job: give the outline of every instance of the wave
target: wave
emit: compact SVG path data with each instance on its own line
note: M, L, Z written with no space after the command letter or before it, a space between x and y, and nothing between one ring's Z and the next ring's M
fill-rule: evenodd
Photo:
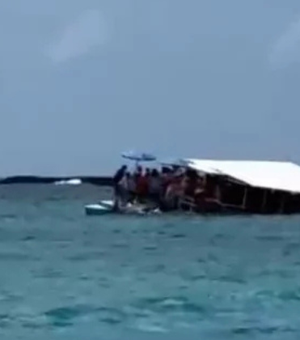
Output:
M63 177L53 177L31 176L13 176L0 179L0 185L17 184L42 184L69 185L90 184L102 186L112 186L112 177L96 176L85 176Z
M82 184L82 180L78 178L73 178L75 179L63 180L57 181L53 184L58 185L78 185Z

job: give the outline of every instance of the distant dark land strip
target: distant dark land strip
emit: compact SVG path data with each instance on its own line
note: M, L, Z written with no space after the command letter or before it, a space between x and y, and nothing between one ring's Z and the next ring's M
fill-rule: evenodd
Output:
M112 178L110 177L83 176L63 177L50 177L28 176L10 176L12 177L1 178L0 181L0 185L17 184L53 184L60 181L66 181L74 179L79 179L83 182L81 183L103 186L112 186Z

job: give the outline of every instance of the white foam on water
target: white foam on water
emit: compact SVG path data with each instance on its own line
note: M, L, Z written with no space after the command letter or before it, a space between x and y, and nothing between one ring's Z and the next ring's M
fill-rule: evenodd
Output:
M53 184L57 185L80 185L82 184L82 180L80 179L71 179L69 180L64 180L58 181Z

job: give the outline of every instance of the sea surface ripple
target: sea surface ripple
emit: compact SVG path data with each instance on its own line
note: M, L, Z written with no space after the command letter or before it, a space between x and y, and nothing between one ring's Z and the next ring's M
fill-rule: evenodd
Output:
M133 217L108 216L104 217L86 217L83 210L84 204L93 203L108 194L107 190L85 185L76 187L56 187L48 185L13 185L0 187L0 271L0 339L6 340L95 339L160 339L226 339L300 339L300 216L286 217L202 217L190 215L175 216Z

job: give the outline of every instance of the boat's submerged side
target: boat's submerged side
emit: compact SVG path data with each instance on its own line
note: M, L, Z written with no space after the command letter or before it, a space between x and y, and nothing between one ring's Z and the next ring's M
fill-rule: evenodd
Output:
M85 211L86 215L104 215L113 213L132 214L137 215L156 214L160 213L160 210L156 208L157 209L148 209L142 206L134 205L128 205L117 211L114 208L114 202L112 201L106 200L108 201L100 201L99 203L95 204L90 204L85 206Z

